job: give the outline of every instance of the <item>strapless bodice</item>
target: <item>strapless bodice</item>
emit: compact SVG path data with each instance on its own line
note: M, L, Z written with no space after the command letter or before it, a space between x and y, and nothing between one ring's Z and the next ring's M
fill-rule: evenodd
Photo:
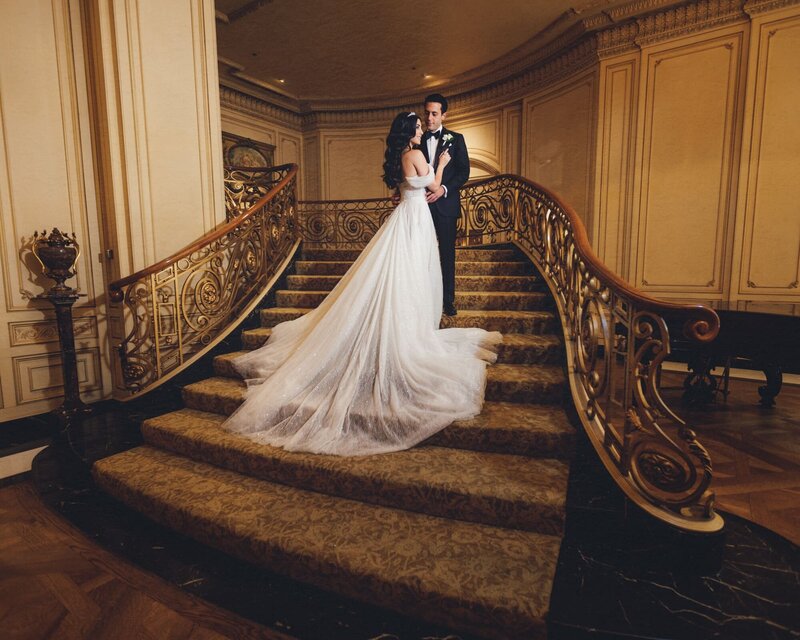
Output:
M406 176L403 182L399 185L401 194L401 200L418 199L425 199L426 187L433 182L435 176L432 165L428 165L429 169L428 174L423 176Z

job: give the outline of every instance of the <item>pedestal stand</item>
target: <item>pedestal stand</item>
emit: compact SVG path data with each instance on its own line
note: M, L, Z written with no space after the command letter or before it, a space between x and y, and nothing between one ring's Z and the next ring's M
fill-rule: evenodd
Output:
M61 349L64 401L62 405L52 412L61 419L90 414L93 409L81 401L80 396L72 316L72 307L79 297L86 296L70 288L59 290L55 287L47 293L38 295L35 299L47 300L54 305Z

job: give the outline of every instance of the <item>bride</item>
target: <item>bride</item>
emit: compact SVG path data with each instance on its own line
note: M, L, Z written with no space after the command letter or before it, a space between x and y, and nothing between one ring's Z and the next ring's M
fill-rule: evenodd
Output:
M442 306L442 281L435 230L425 196L426 188L437 189L450 156L443 151L435 174L418 148L422 134L421 121L415 113L403 112L394 119L387 140L383 179L390 188L400 187L401 202L332 291L318 307L298 319L276 325L265 345L234 360L234 367L248 382L247 400L224 424L224 428L260 442L289 450L351 456L390 452L410 448L458 419L472 418L481 411L486 383L486 365L497 358L491 348L502 340L501 334L474 328L439 329Z

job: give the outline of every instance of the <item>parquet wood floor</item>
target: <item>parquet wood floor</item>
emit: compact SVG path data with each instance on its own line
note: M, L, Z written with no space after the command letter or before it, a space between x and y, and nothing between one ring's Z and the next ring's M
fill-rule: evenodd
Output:
M782 535L796 544L800 544L800 387L785 385L777 398L777 405L769 410L758 405L758 382L732 379L727 403L721 399L704 407L682 407L679 400L683 375L665 372L661 384L668 389L663 393L670 404L695 430L712 457L714 478L712 486L716 493L718 508L748 519Z
M5 639L24 640L87 638L94 640L146 640L150 639L213 640L224 638L258 638L272 640L289 640L289 636L275 632L204 602L114 556L94 543L81 532L52 512L40 500L31 484L22 483L0 488L0 636Z

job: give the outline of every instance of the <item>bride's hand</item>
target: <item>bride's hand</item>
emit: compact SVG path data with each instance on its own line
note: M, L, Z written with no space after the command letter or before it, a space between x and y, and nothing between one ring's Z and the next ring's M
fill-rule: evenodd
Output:
M451 157L448 150L444 150L439 157L439 165L437 166L443 167L447 165L450 161Z

